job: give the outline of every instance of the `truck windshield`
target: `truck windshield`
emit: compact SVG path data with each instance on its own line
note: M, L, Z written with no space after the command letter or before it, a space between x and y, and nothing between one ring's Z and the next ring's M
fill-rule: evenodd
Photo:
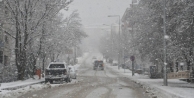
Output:
M103 61L95 61L95 65L103 64Z
M48 67L51 68L65 68L65 65L63 64L52 64Z

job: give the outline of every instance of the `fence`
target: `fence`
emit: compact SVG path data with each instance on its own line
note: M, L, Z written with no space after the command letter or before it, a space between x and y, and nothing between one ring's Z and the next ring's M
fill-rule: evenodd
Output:
M168 75L168 79L190 79L190 72L188 71L180 71L178 72L174 72L168 73L167 77Z

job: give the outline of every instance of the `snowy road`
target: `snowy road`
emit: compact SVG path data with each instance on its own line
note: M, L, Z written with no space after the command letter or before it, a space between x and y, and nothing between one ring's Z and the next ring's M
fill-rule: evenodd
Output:
M149 98L146 94L145 96L143 89L138 85L132 81L127 78L121 76L112 70L107 67L106 67L104 71L100 70L93 70L92 61L92 57L88 57L83 63L80 67L77 79L75 80L71 83L60 85L55 87L47 88L40 90L32 92L29 92L23 95L18 97L19 98ZM57 85L55 84L50 84L53 85ZM105 66L109 66L108 64Z

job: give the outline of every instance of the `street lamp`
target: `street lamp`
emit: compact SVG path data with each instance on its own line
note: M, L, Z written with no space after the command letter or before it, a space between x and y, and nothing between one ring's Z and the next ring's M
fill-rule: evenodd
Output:
M163 66L164 72L163 70L164 74L163 72L164 76L163 81L164 82L164 86L167 86L168 85L167 80L167 70L166 65L167 67L166 56L166 37L165 39L166 33L166 0L164 0L163 4L164 2L164 9L163 7L164 13L163 21L164 25L164 30L163 28L164 36L163 40L164 48L164 68Z
M119 52L121 52L120 48L121 50L120 46L121 48L120 44L121 44L120 31L120 15L108 15L108 17L118 17L119 19L119 46L118 59L118 69L120 69L120 57L121 53Z
M132 48L133 55L130 57L132 62L132 76L136 75L135 74L134 69L134 62L135 58L134 54L135 52L134 47L134 43L132 42L132 46L133 50ZM133 25L135 23L132 23L131 34L132 32L132 40L133 42L133 35L134 32L133 28L134 30ZM132 20L133 18L133 12L134 14L133 8L133 4L136 3L132 0L132 6L131 4L132 10Z

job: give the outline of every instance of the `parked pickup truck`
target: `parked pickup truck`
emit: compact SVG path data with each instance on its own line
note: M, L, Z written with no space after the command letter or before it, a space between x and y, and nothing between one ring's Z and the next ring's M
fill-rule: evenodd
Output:
M53 81L60 81L58 82L63 83L63 81L70 82L71 82L70 73L68 66L67 67L66 63L62 62L53 62L49 64L45 71L45 83L50 82L52 85Z

